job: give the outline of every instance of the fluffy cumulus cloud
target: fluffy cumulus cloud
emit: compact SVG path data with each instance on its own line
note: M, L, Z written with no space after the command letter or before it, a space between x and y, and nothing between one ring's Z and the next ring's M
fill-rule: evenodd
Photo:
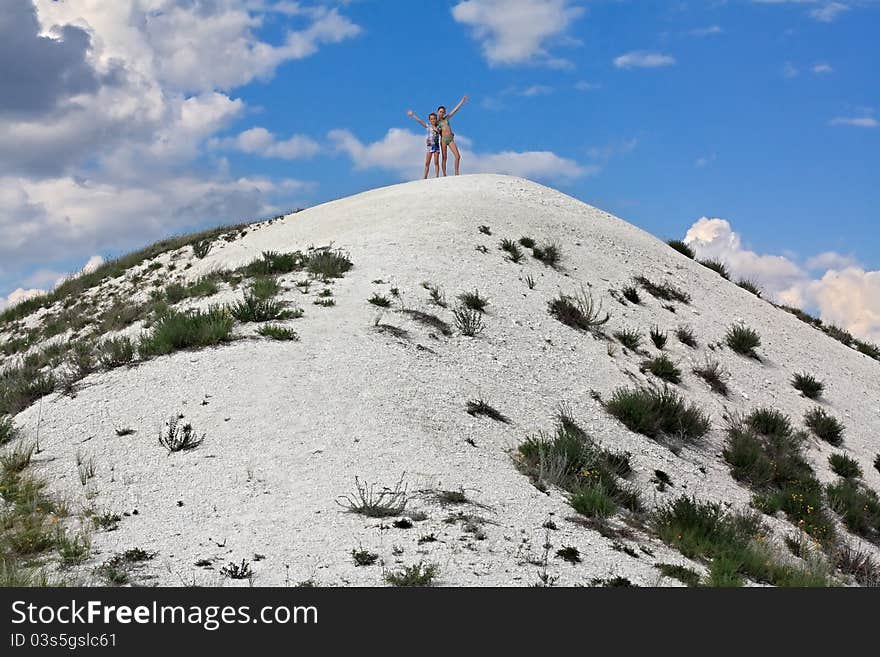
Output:
M425 154L425 136L402 129L395 128L389 130L383 138L371 143L364 143L348 130L333 130L327 135L336 150L349 156L356 170L376 168L396 172L403 180L421 177L423 170ZM547 180L573 179L587 174L591 171L574 161L547 151L480 153L471 150L472 142L465 137L455 136L462 154L462 167L469 173L495 173ZM449 154L448 171L453 172L452 153Z
M18 286L36 263L48 266L105 250L124 248L194 223L251 217L299 203L309 184L295 180L232 177L221 154L209 148L219 134L248 111L245 102L232 94L235 87L271 77L280 64L309 57L319 49L354 37L362 31L334 5L317 0L291 2L284 0L14 0L0 12L0 235L0 290ZM317 145L306 137L277 138L260 127L240 134L224 147L268 157L291 159L315 154ZM271 18L272 30L260 30ZM29 292L24 285L16 298ZM260 35L272 32L271 42Z
M657 68L671 66L677 62L674 57L660 53L644 51L632 51L619 56L614 59L614 66L621 69L644 68Z
M858 337L880 343L880 271L869 271L853 257L832 252L826 252L810 258L801 264L785 256L760 254L744 246L740 236L726 219L703 217L694 223L687 232L684 239L695 251L699 259L716 259L722 261L731 273L734 280L747 279L754 281L763 289L765 296L782 303L818 312L822 320L845 328Z
M452 7L452 15L455 21L467 26L481 45L484 57L492 66L506 66L536 63L563 68L568 65L567 61L551 54L550 49L553 45L570 44L574 42L567 34L568 28L585 13L583 8L575 5L571 0L463 0Z
M807 14L813 19L820 22L831 23L835 21L843 14L851 9L854 4L866 4L866 0L856 0L853 2L842 2L835 0L752 0L755 4L776 5L809 6Z

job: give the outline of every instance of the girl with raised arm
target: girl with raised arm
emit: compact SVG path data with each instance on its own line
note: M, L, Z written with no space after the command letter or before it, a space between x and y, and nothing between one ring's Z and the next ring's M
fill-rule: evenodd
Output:
M455 175L459 175L460 162L461 158L460 152L454 141L454 135L449 121L459 110L469 97L465 95L452 111L447 114L445 106L438 107L438 124L441 131L442 167L443 176L447 176L447 149L451 149L454 156L454 165Z
M407 115L411 117L427 130L426 146L427 150L424 167L424 174L423 179L427 179L431 161L433 157L435 172L435 177L439 177L439 173L440 131L438 124L438 115L432 112L428 117L429 123L426 123L416 116L412 110L408 110Z

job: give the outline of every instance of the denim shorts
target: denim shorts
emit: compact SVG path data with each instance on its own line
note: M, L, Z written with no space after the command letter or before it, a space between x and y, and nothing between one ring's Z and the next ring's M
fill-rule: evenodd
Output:
M435 142L428 145L427 153L440 153L440 147L439 142Z

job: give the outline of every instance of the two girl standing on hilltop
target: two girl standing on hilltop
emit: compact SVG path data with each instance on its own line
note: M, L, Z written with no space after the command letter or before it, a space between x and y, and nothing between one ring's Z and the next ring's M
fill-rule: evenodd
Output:
M448 150L451 150L454 156L454 165L455 175L459 175L461 155L457 146L454 141L454 135L449 121L469 98L465 95L452 111L447 114L445 106L438 107L437 112L429 114L427 123L418 118L411 109L406 114L415 120L427 130L426 146L427 150L424 169L424 178L428 177L431 161L433 160L435 172L435 177L439 177L441 167L439 161L442 152L442 170L443 176L447 176L447 166Z

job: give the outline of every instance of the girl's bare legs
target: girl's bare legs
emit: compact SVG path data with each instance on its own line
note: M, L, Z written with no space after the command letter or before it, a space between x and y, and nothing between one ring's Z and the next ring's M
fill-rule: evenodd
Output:
M458 148L454 141L453 141L448 144L448 147L452 150L454 157L454 165L455 175L458 176L460 167L461 156Z
M445 178L447 175L447 144L441 140L442 164L441 169L442 167L442 174Z
M435 172L435 178L440 176L439 175L439 153L433 153L433 160Z
M428 152L425 159L424 172L423 179L427 179L431 160L432 156L432 153ZM436 159L436 154L433 154L435 157Z

